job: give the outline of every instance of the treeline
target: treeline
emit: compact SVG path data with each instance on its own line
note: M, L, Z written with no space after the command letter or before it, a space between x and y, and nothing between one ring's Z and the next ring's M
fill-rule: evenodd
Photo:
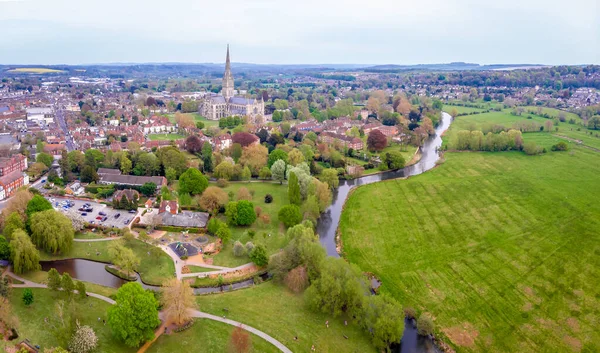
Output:
M448 145L448 149L453 150L488 151L497 151L522 150L523 146L523 140L521 131L512 129L507 132L503 131L496 133L489 132L485 134L481 131L477 130L473 131L465 130L460 130L450 138Z
M308 76L316 78L325 79L337 80L344 81L355 81L356 77L351 75L335 74L328 75L320 74L308 74Z

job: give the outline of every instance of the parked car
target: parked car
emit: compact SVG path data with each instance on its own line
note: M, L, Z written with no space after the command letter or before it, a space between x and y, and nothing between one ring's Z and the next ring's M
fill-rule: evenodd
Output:
M96 218L97 220L101 220L104 218L101 216L97 216Z
M137 210L129 210L129 213L132 214L137 213Z
M42 179L41 183L45 183L46 181L46 179Z
M106 213L102 211L101 210L98 214L102 216L106 216Z
M113 217L116 219L118 219L119 218L121 214L119 213L118 213Z
M85 212L81 213L81 216L87 216L87 214L88 213Z
M126 219L124 222L125 225L129 224L130 220L131 219Z
M104 216L101 221L103 222L107 220L107 216Z

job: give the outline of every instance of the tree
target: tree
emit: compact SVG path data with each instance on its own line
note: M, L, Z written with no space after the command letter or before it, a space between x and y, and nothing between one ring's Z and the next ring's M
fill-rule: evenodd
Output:
M145 182L140 188L141 193L144 195L149 197L150 196L154 195L156 192L157 186L155 183L151 182Z
M48 210L52 210L53 208L51 203L47 199L40 195L36 195L27 203L26 214L29 222L31 217L34 213Z
M74 232L71 220L61 213L54 210L48 210L35 213L31 217L31 238L37 247L53 254L66 253L71 249L74 237Z
M361 271L354 265L352 265L339 258L327 258L324 262L320 277L313 281L311 285L307 290L305 294L306 300L310 307L321 312L337 316L344 312L352 314L356 314L363 300L366 290L366 286L363 281Z
M202 150L203 144L202 140L196 135L192 135L188 137L187 137L185 141L185 147L188 152L194 154L198 153Z
M83 217L77 212L73 209L69 209L65 214L66 217L71 221L72 227L74 231L82 231L85 226L85 221Z
M120 157L119 161L120 167L122 174L127 175L131 172L132 168L132 162L127 156L124 152Z
M81 281L77 281L76 285L76 289L78 292L79 298L82 299L86 298L87 296L86 288L85 283Z
M61 286L68 298L71 298L73 294L74 288L75 290L75 285L71 277L68 273L63 273L62 277L61 278Z
M278 214L279 219L286 227L290 227L300 223L302 221L302 217L300 209L297 205L292 204L290 205L286 205L281 208Z
M320 208L315 195L309 195L306 201L302 204L301 208L301 212L304 220L309 220L316 224L320 214Z
M192 195L198 194L202 194L208 186L208 181L206 177L197 169L193 168L189 168L189 169L180 175L178 188L180 193L188 193Z
M404 158L400 152L396 151L391 151L384 154L383 155L382 162L386 164L388 169L399 169L404 167L405 163L405 162Z
M250 192L247 188L243 187L240 187L240 189L238 189L237 195L236 197L238 201L241 200L245 200L250 201L252 200L252 196Z
M307 271L305 266L298 266L290 271L285 277L285 284L292 292L296 293L300 293L305 290L308 286L309 282Z
M99 179L99 177L96 171L92 166L87 165L85 166L84 166L81 172L80 177L81 181L85 183L97 182Z
M330 188L333 189L337 188L339 184L339 181L337 169L329 168L328 169L324 169L321 174L321 181L327 183Z
M98 343L98 339L94 331L91 327L86 325L82 326L77 322L76 329L69 343L68 347L70 352L75 353L88 353L92 351L97 347Z
M50 168L52 165L54 161L54 159L52 156L52 155L45 153L41 152L43 153L38 153L36 157L36 162L41 163L43 163L48 168Z
M47 285L49 290L58 291L61 287L61 277L57 270L53 267L48 273L48 281Z
M56 303L54 315L50 315L49 319L47 323L47 328L57 340L60 345L67 346L76 328L75 307L74 305L69 305L63 300L58 300Z
M25 288L22 295L22 300L25 305L28 306L32 304L34 300L33 292L32 292L31 288Z
M10 258L10 250L9 243L5 237L1 235L0 236L0 260L9 260Z
M152 176L158 171L160 166L160 162L158 158L155 154L150 152L151 153L141 153L137 159L137 161L135 165L134 172L137 175L141 175Z
M421 314L417 320L417 328L418 334L422 336L426 336L431 335L434 331L434 324L430 316L426 314Z
M192 289L188 281L182 281L174 277L166 282L161 289L162 293L161 302L168 321L173 322L177 325L183 325L191 320L191 310L196 307L196 300Z
M237 208L238 202L230 201L232 202L228 202L225 208L225 215L227 219L227 223L231 225L238 225L237 216L238 218L238 213Z
M125 247L117 242L112 242L108 248L108 252L112 263L117 266L124 271L125 271L128 276L139 266L140 260L131 249Z
M234 162L238 162L243 152L243 150L241 144L237 143L234 143L230 148L230 155L232 159L233 157Z
M108 308L108 323L116 337L130 347L137 347L142 343L154 338L154 330L160 323L157 310L158 304L153 294L149 291L145 291L139 283L135 282L129 282L119 288L115 297L116 304Z
M25 229L25 226L20 215L16 212L13 212L9 214L4 223L3 235L9 240L12 238L12 235L15 231L20 229L23 230Z
M374 346L380 351L383 350L390 351L389 347L393 344L399 344L402 337L404 329L404 312L398 303L392 298L386 295L377 295L373 296L369 296L365 303L364 312L361 316L361 325L371 334Z
M387 139L386 137L381 131L377 130L373 130L368 136L367 141L367 145L369 150L372 151L380 151L387 147Z
M244 246L240 241L236 241L233 246L233 252L234 256L239 257L244 256L246 252L246 250Z
M280 181L281 185L284 179L285 181L286 165L285 161L281 160L277 160L271 167L271 173L274 180Z
M245 200L241 200L237 202L237 212L236 223L237 225L246 226L251 225L256 219L256 214L252 202Z
M591 118L590 118L588 122L588 128L594 130L600 130L600 116L595 116Z
M288 183L288 192L289 200L291 204L300 205L301 203L301 198L300 187L297 175L293 172L291 172L289 176Z
M29 174L33 175L34 177L38 177L48 169L45 164L38 162L36 162L29 166L28 170L27 170Z
M217 165L217 166L214 171L214 175L215 177L220 179L231 180L234 174L234 166L231 161L226 160Z
M250 169L251 173L255 176L259 174L260 169L264 167L267 163L268 153L268 149L262 145L256 144L244 148L239 162Z
M218 226L218 228L215 234L218 238L220 238L223 244L227 244L231 237L231 231L227 225L228 224L222 223Z
M280 149L275 149L269 154L268 159L268 167L272 167L275 162L281 159L284 163L284 165L287 164L288 156L288 154L284 151Z
M11 293L11 288L8 276L3 276L5 277L0 277L0 298L9 298ZM0 315L0 318L4 317ZM0 308L1 310L1 305Z
M302 154L302 152L297 149L292 149L288 154L288 164L295 166L301 163L305 162L304 154Z
M29 271L34 271L40 269L39 261L40 257L38 250L37 250L27 234L22 230L18 230L13 233L11 242L9 246L11 255L12 266L15 273L20 274Z
M21 218L22 221L25 221L27 216L26 211L28 203L32 199L34 195L30 191L22 189L17 191L9 200L8 203L2 213L3 218L6 219L6 215L9 215L14 212L17 212Z
M213 186L209 186L203 193L200 198L199 201L200 206L205 210L214 215L218 212L220 208L224 206L229 200L228 195L224 190L218 187Z
M229 350L228 348L229 353L248 353L252 351L252 343L250 335L239 325L232 332L229 344Z
M177 149L173 147L168 147L166 148L161 148L158 152L159 159L165 171L170 168L176 170L176 176L178 176L182 173L187 169L187 160L184 154Z
M249 254L249 256L253 263L255 263L257 266L262 267L268 265L269 259L267 253L266 247L262 244L257 244L252 250Z
M245 132L237 132L232 135L232 140L233 144L239 143L242 147L246 147L252 144L257 142L259 139L256 135Z

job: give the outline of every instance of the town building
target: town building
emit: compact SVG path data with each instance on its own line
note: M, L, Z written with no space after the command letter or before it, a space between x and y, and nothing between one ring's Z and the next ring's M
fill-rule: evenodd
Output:
M199 106L199 113L203 116L210 120L218 120L225 117L236 115L247 116L253 119L259 115L264 117L264 103L261 96L258 99L235 96L234 81L231 71L230 57L229 52L229 46L227 46L226 62L221 94L215 94L211 93L206 95L201 102Z
M139 187L147 183L154 183L157 187L158 190L163 186L167 185L167 181L165 177L159 176L138 176L130 175L108 174L99 175L100 178L99 183L102 184L112 184L132 186Z
M27 120L38 121L45 121L48 125L54 121L54 110L50 107L34 107L32 108L27 108L26 111L27 116Z
M12 156L7 158L0 158L0 176L4 176L9 174L15 171L23 172L28 168L28 164L27 159L24 155L16 154Z
M336 141L340 141L344 147L351 149L358 150L363 149L364 145L363 141L360 138L347 136L348 135L334 133L330 132L323 132L320 136L321 141L326 142L324 143L332 144Z
M0 177L0 200L3 200L12 196L16 192L18 188L29 184L29 178L27 174L17 170Z
M178 202L173 200L162 200L160 204L158 213L161 214L166 212L175 215L179 213L179 209Z

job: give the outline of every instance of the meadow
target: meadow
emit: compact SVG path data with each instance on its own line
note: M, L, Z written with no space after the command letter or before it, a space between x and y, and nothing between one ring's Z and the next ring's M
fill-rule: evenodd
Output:
M460 352L595 352L600 350L600 215L599 195L600 153L569 143L569 152L550 152L537 156L528 156L521 152L446 153L444 163L432 170L407 180L395 180L359 187L348 200L340 224L345 258L379 277L383 283L381 291L395 297L403 305L431 315L436 323L437 333ZM524 134L524 138L548 147L561 139L548 133ZM459 128L460 116L451 128Z
M451 112L454 108L460 114L464 113L479 112L483 111L485 109L471 107L467 107L455 105L450 105L446 104L444 105L443 106L443 111L447 112Z
M174 140L183 139L185 136L181 134L173 133L165 133L163 134L149 134L148 137L151 140L168 140L172 141Z

